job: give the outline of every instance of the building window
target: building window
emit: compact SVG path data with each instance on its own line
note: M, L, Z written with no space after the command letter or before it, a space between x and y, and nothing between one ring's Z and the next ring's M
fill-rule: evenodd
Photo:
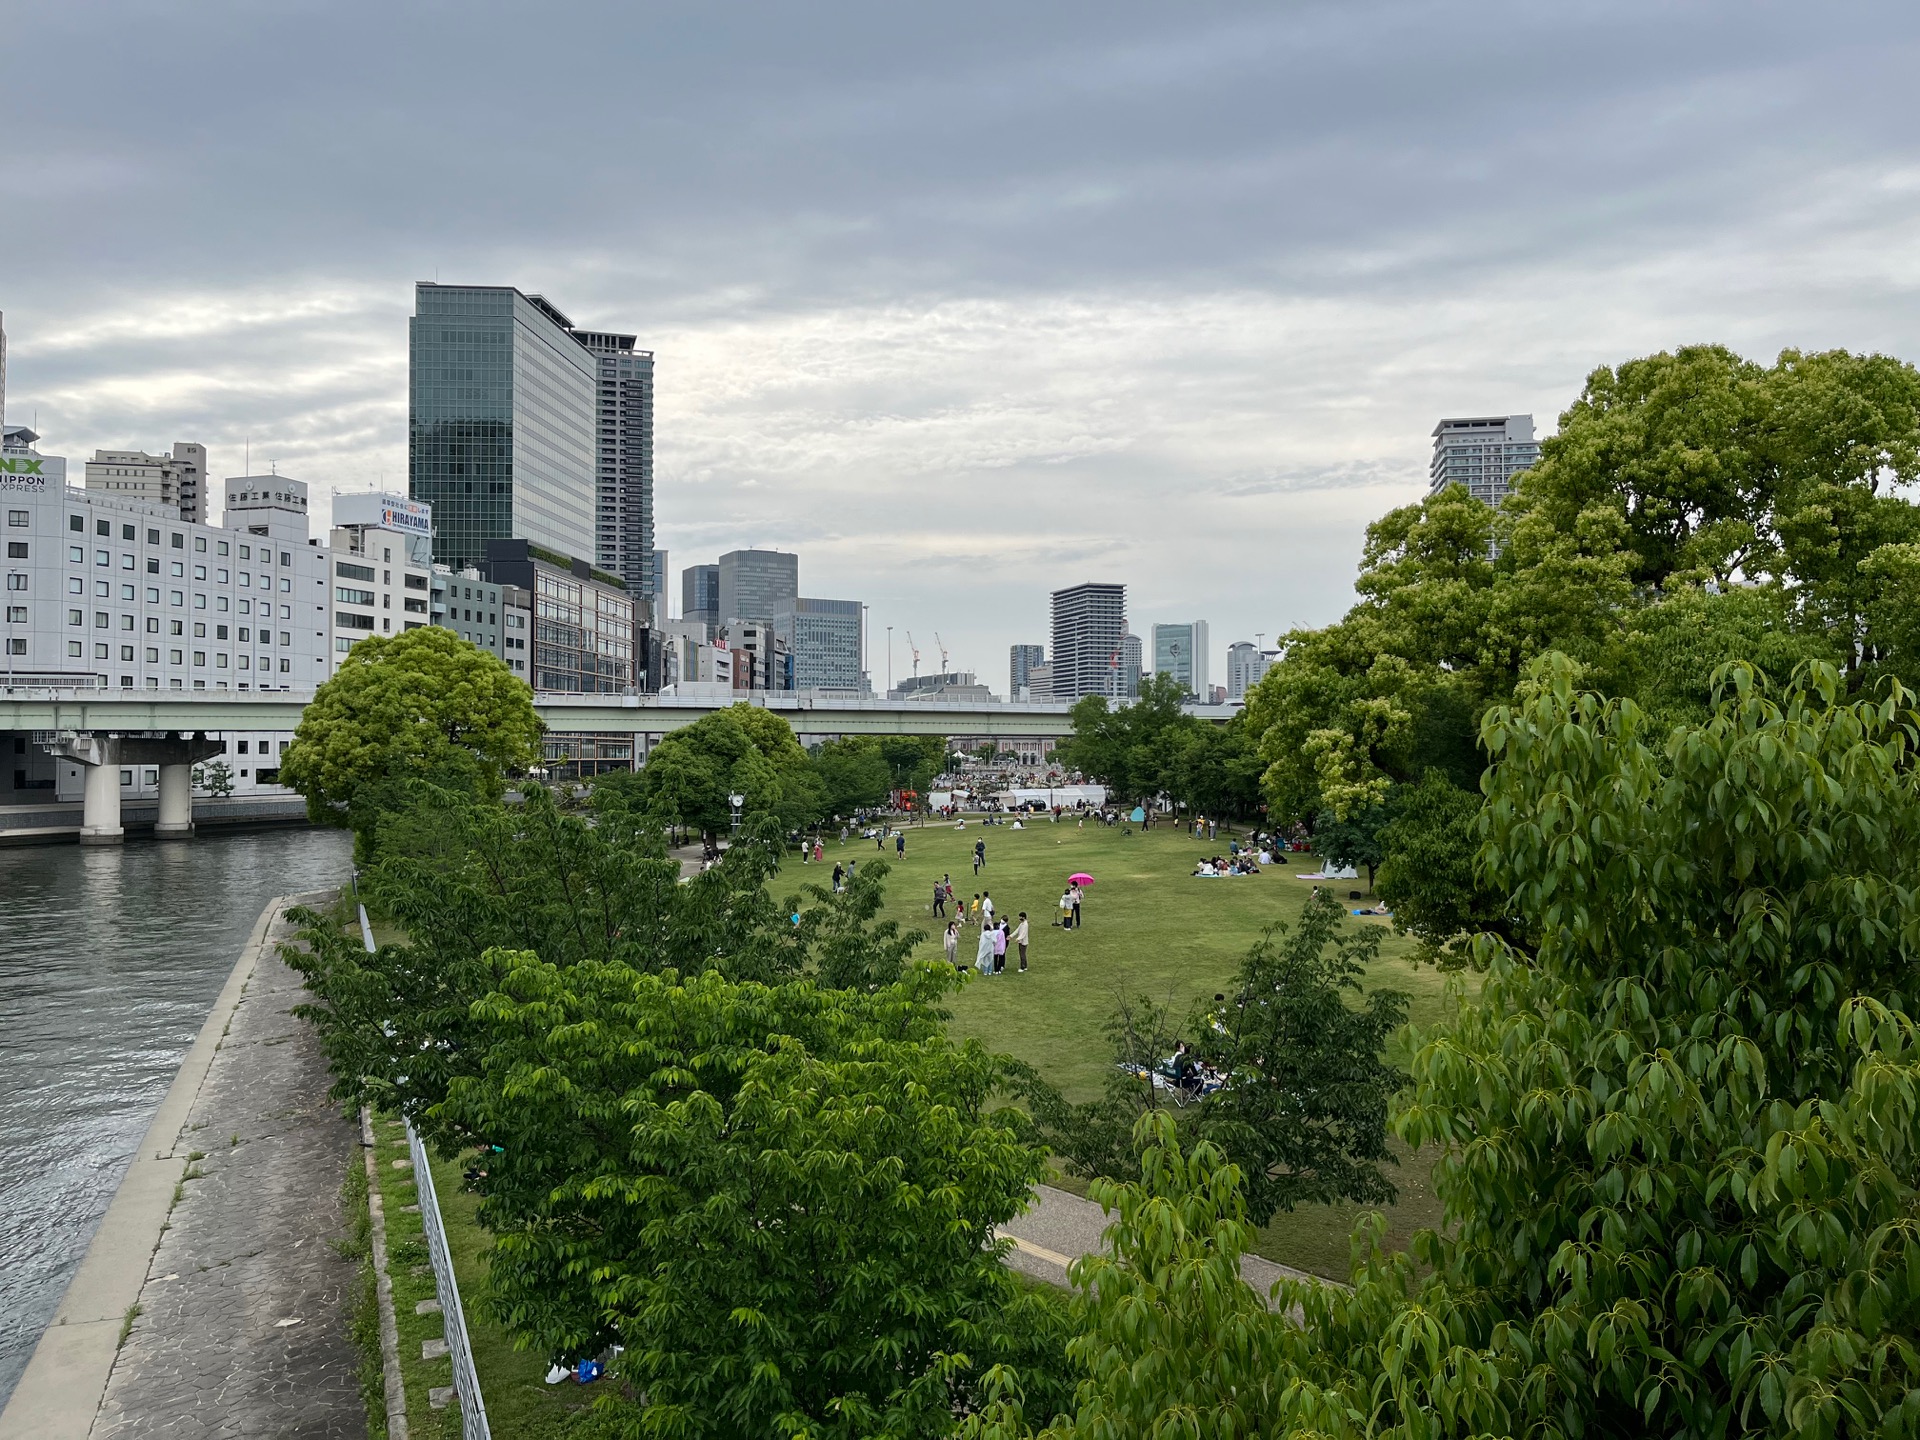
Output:
M337 602L371 607L374 603L374 591L347 587L336 587Z
M84 563L85 559L85 553L82 547L75 546L69 548L69 557L71 563Z
M183 651L176 649L170 649L168 653L169 659L168 663L175 665L183 664Z
M7 576L6 587L8 591L27 591L29 584L29 577L24 573L11 573Z
M176 532L171 534L170 540L172 548L184 548L184 535Z
M110 615L106 612L95 612L95 619L94 617L95 628L108 628L110 624Z
M132 662L135 655L135 647L130 645L126 645L121 647L120 657L123 662Z
M159 662L159 650L155 647L147 647L145 653L147 663L151 664L155 664Z
M336 573L340 578L372 582L376 576L372 566L365 566L342 561L336 563Z
M204 667L206 663L206 652L196 651L193 654L193 664L198 667Z
M216 652L215 659L215 668L227 668L229 659L228 655L224 652Z
M69 518L69 527L72 532L84 533L85 529L84 517L77 515L71 515Z
M146 543L150 545L158 545L160 541L160 531L157 529L149 528L146 532Z
M6 611L6 616L8 623L26 623L28 618L27 607L23 606L7 606Z
M95 560L96 566L109 566L111 562L110 552L105 550L101 550L96 552Z
M195 537L194 549L197 553L205 553L207 549L207 539L203 536Z
M9 510L7 520L9 526L22 529L30 524L30 512L23 510Z
M26 542L8 541L7 546L7 558L24 560L29 558L29 548Z
M7 652L10 655L24 656L27 652L27 643L25 638L8 638L6 642Z
M84 646L82 642L74 641L68 642L68 655L73 658L83 658L84 654Z
M217 543L217 554L224 556L229 555L229 547L228 542L222 541Z
M96 522L96 535L102 537L110 537L112 532L110 522L104 519L98 519Z

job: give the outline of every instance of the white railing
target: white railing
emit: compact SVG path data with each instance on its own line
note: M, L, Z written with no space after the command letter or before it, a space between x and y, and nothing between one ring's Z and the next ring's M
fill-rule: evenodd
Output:
M406 1125L421 1215L442 1312L456 1398L459 1403L465 1440L490 1440L490 1429L473 1359L461 1301L426 1148L410 1122Z

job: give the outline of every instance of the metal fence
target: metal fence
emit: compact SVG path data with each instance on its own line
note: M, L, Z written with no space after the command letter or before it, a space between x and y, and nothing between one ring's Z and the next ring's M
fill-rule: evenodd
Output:
M445 1336L449 1349L454 1387L461 1413L465 1440L490 1440L490 1429L472 1356L459 1290L455 1277L427 1152L410 1122L406 1126L422 1221L443 1314Z
M444 1332L452 1365L453 1385L461 1413L464 1440L491 1440L490 1428L473 1360L461 1301L428 1155L410 1120L405 1125L422 1222L443 1317ZM356 904L365 950L371 953L377 948L364 904Z

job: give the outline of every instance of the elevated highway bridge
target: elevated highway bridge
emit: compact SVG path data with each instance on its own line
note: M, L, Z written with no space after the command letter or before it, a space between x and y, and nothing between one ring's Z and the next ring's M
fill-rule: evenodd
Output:
M0 679L0 731L32 739L36 747L84 769L82 843L114 843L122 837L120 779L123 765L152 766L158 778L159 833L185 835L192 830L192 765L222 748L204 737L295 730L311 694L286 691L208 691L170 692L9 687ZM1068 702L998 703L829 699L761 692L746 701L784 717L803 743L844 735L935 735L973 740L1050 740L1072 733ZM730 705L726 700L647 695L601 696L537 695L536 709L547 728L549 761L612 754L617 768L642 761L659 738ZM1193 707L1201 718L1224 723L1238 707Z

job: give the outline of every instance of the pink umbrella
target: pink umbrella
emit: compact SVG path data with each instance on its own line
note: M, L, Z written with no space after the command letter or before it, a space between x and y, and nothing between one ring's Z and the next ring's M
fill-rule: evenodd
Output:
M1094 877L1084 872L1078 872L1069 877L1070 883L1084 887L1089 886L1094 883Z

